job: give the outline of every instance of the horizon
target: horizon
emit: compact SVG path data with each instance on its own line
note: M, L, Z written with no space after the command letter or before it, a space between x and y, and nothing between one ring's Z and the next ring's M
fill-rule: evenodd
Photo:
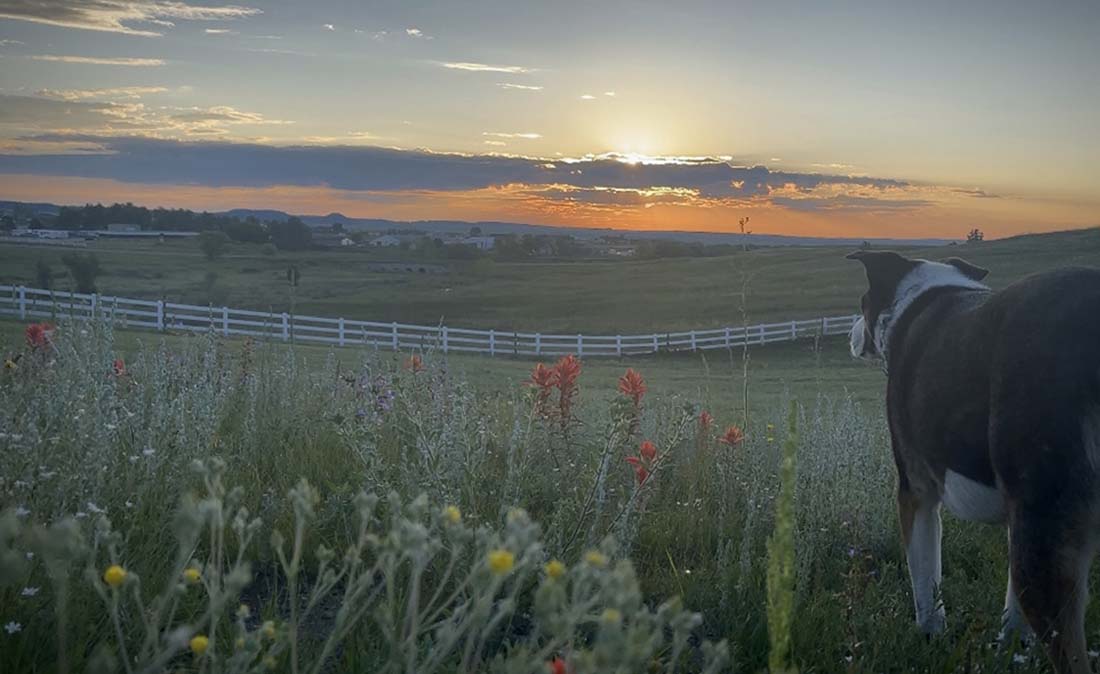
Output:
M962 238L975 226L992 238L1100 226L1100 75L1086 66L1100 62L1100 6L1075 2L1053 10L1020 3L894 7L855 3L829 9L803 2L781 9L699 2L670 8L657 3L546 5L318 2L305 9L288 2L158 3L135 0L0 2L0 199L56 203L121 202L196 210L269 209L295 214L341 213L356 219L486 221L638 231L733 233L744 216L758 234L838 238Z

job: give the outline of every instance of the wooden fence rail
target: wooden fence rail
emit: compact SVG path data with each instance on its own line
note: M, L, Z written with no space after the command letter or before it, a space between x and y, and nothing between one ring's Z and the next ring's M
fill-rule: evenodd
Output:
M491 355L554 356L573 354L586 357L635 355L665 351L690 351L733 348L747 344L764 344L848 333L859 316L851 315L753 325L638 335L600 335L532 333L417 325L394 322L376 322L197 305L47 290L18 286L0 285L0 316L14 316L21 320L69 318L81 319L104 318L124 327L169 331L217 332L224 335L242 335L288 341L322 343L341 346L362 345L398 350L435 348L447 352L471 352Z

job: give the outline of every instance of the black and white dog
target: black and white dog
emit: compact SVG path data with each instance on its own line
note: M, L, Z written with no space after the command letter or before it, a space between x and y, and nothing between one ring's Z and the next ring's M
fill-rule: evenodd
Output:
M882 359L887 371L887 412L893 452L898 472L898 504L919 627L930 634L944 629L945 612L936 592L941 579L941 504L963 519L1007 524L1009 535L1009 579L1003 616L1004 634L1039 635L1058 672L1089 672L1084 629L1088 571L1100 540L1100 269L1070 268L1030 276L996 293L981 283L988 271L956 258L935 262L908 259L895 253L860 251L847 256L864 264L870 288L862 299L862 316L851 332L851 349L856 357Z

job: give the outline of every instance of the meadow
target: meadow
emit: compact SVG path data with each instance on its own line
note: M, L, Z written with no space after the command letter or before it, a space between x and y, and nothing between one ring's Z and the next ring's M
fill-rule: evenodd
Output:
M943 596L948 610L948 633L928 642L913 628L907 575L893 507L893 471L882 408L882 372L851 360L841 339L753 348L749 352L747 406L741 350L543 364L534 361L273 344L198 335L117 332L108 324L63 324L47 339L28 344L22 323L0 322L3 355L14 363L0 375L0 625L0 671L178 671L585 672L802 670L823 672L1046 671L1042 657L994 645L1006 576L1003 531L945 517ZM469 325L492 325L494 313L523 321L645 326L665 320L693 325L740 310L725 281L744 263L756 269L749 302L759 321L769 312L850 312L862 287L861 273L834 250L761 251L739 258L565 265L493 265L484 303L446 305ZM1086 232L926 252L934 258L957 252L992 269L995 283L1070 261L1098 264L1100 236ZM434 278L402 277L386 292L363 279L359 294L339 283L350 265L317 263L317 287L304 269L300 308L330 287L335 307L373 312L402 305L413 316L429 316ZM152 282L114 274L158 267L156 259L127 257L123 249L102 280L104 293L161 292ZM201 277L206 260L169 256L159 267L167 284ZM34 257L5 249L4 283L19 275ZM286 291L274 281L232 289L254 299ZM467 270L449 279L473 299L482 270ZM790 290L774 309L755 294L778 283ZM540 280L557 286L521 299L515 283ZM256 261L229 257L217 263L226 275ZM1100 618L1094 605L1088 619L1090 641L1100 642ZM617 276L648 288L597 286ZM608 303L586 305L590 287L598 287ZM689 285L709 289L684 307Z

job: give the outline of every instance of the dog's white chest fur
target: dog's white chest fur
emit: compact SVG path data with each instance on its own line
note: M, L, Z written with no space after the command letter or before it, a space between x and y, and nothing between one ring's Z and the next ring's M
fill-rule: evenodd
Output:
M965 520L990 523L1002 522L1006 516L1006 503L1003 493L996 488L988 486L947 469L944 480L943 504L955 515Z

